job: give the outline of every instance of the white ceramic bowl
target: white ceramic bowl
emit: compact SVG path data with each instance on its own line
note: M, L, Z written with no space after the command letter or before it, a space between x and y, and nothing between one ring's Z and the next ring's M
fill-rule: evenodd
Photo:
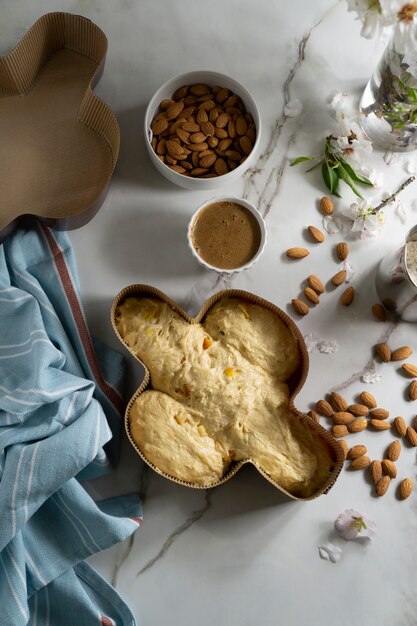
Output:
M187 234L188 244L192 253L199 263L207 269L213 270L220 273L230 274L246 270L253 266L262 254L264 250L267 240L267 231L265 222L262 216L255 206L241 198L229 196L221 196L209 199L199 206L193 215L189 223ZM211 265L202 259L194 248L191 235L194 221L198 214L207 206L217 202L234 202L248 209L256 218L260 227L261 233L261 241L257 252L251 260L244 265L234 269L222 269Z
M239 178L252 163L260 141L261 122L258 108L251 94L239 83L233 79L220 73L209 71L198 71L187 73L170 80L160 87L149 102L145 115L144 126L145 143L151 160L158 171L166 178L178 186L192 190L201 190L218 188ZM176 89L183 85L192 85L190 84L202 83L210 85L219 85L229 89L241 98L247 111L252 114L256 128L256 139L252 150L244 162L233 170L224 175L206 179L184 176L172 170L159 159L153 149L151 143L152 139L151 122L158 110L160 102L164 99L171 98Z

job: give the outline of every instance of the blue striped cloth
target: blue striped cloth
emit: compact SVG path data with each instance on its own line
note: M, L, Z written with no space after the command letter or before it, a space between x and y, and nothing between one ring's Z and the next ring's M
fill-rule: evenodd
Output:
M68 238L65 233L55 233L43 225L35 224L31 229L18 229L0 247L0 626L112 626L132 626L136 623L131 612L115 590L83 561L86 557L128 537L141 523L140 497L132 495L95 503L79 482L108 473L117 452L123 406L120 388L123 375L123 361L119 354L92 343L84 318L72 251Z

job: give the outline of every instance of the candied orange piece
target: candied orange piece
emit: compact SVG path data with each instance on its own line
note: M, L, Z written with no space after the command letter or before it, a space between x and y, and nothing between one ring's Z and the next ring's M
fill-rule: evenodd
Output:
M228 377L233 377L237 375L238 373L238 371L231 367L229 367L224 370L224 374Z
M203 346L202 344L203 350L206 350L211 347L212 343L213 343L211 338L207 337L206 336L203 340Z

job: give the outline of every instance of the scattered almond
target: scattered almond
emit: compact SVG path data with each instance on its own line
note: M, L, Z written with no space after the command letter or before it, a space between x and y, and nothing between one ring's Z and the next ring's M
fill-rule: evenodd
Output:
M389 476L385 475L380 478L376 484L375 489L376 487L376 492L378 496L383 496L387 491L389 487L390 483L391 480Z
M380 431L388 430L391 426L390 423L385 420L377 419L371 419L370 422L371 425L375 430Z
M360 396L361 403L370 409L376 408L377 407L377 403L373 395L366 391L362 391L364 392L361 392L359 398Z
M347 459L352 460L356 459L361 456L365 455L367 451L367 448L363 445L355 445L349 450L347 455Z
M342 412L347 410L348 406L347 402L341 395L336 392L331 392L330 395L330 403L335 410L336 411Z
M337 425L347 425L351 423L354 419L354 417L351 413L347 412L343 412L342 411L338 412L335 412L332 416L333 423Z
M353 286L349 286L342 294L340 300L341 304L345 306L350 306L352 303L354 299L355 292Z
M334 210L334 206L332 200L328 197L326 196L321 198L320 202L320 206L321 212L325 215L330 215L332 214Z
M374 483L376 484L382 476L382 466L380 461L378 460L373 460L371 464L370 465L370 469L371 477Z
M335 438L339 438L347 436L350 433L345 425L334 425L331 430L332 434Z
M389 416L389 411L385 409L381 408L374 408L376 409L372 409L369 411L369 415L372 419L377 420L386 420Z
M293 248L289 248L286 252L287 257L291 259L300 259L305 257L309 255L309 251L307 249L300 247L291 247Z
M387 320L387 315L385 310L381 303L376 303L372 305L372 312L375 317L381 322L386 322Z
M370 460L368 456L364 455L363 455L356 458L350 463L349 468L350 470L355 471L365 469L370 466Z
M383 473L389 476L391 479L396 478L397 474L397 470L395 465L392 461L388 459L384 459L381 463Z
M406 436L411 446L416 447L417 447L417 432L414 428L410 427L407 427L406 432Z
M401 450L401 444L399 440L396 440L389 445L387 451L387 458L393 462L397 461L400 456Z
M321 230L314 226L308 226L308 230L314 242L318 243L322 243L325 241L325 237Z
M310 410L307 414L308 414L308 416L312 418L312 419L318 423L319 423L320 419L320 418L319 414L315 411L314 410Z
M317 305L321 302L320 301L319 297L316 292L316 291L309 287L304 288L304 295L312 302Z
M411 401L413 401L417 400L417 380L414 380L410 383L409 388L409 396Z
M401 481L399 488L399 493L400 497L402 500L406 499L411 495L413 487L413 483L412 479L408 478L406 478Z
M404 437L406 434L407 428L406 423L403 417L399 416L394 419L394 426L397 431L397 432L400 437Z
M401 367L402 367L403 372L408 376L413 378L417 378L417 366L414 365L409 363L403 363Z
M376 352L379 357L384 363L388 363L391 359L391 351L388 345L385 342L376 344L375 348Z
M408 346L405 346L398 348L392 352L391 357L391 361L399 361L407 359L412 353L412 349Z
M302 301L299 299L293 299L291 302L293 309L294 310L296 314L304 316L308 314L309 313L309 309L306 303Z
M344 261L348 256L349 252L349 247L347 243L345 242L339 242L336 246L336 253L340 261Z
M317 294L321 294L325 292L324 286L322 282L318 277L314 275L310 275L307 279L308 284L310 288L314 290Z
M368 415L369 410L367 406L360 404L353 404L349 406L347 410L355 416L364 416Z
M322 399L317 402L315 406L315 410L321 415L325 416L326 417L331 417L334 413L334 411L332 407L328 401Z
M353 421L348 425L348 429L350 433L354 433L361 432L367 428L368 424L367 420L363 417L356 419Z
M339 286L345 282L347 276L347 272L344 270L342 270L338 272L331 278L332 285Z
M345 440L340 438L339 443L343 450L345 460L346 459L348 452L349 449L347 444Z

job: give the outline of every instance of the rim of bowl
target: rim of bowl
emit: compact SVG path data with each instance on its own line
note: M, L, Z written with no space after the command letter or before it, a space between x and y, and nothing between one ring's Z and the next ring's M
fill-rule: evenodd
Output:
M264 251L267 241L267 231L266 224L264 219L256 207L245 199L234 196L223 195L225 196L217 196L209 199L200 204L193 214L189 222L187 230L187 241L192 253L199 263L207 269L221 273L232 274L246 270L256 263ZM195 249L192 241L191 234L194 221L199 213L207 206L217 202L234 202L248 209L256 218L261 231L261 241L258 249L255 255L244 265L231 269L222 269L212 265L205 261L198 253Z
M253 109L253 114L256 130L256 138L251 153L248 155L246 160L233 170L214 178L224 181L235 177L237 172L247 168L249 160L254 154L259 145L261 132L261 120L259 110L255 100L251 93L237 80L225 74L210 70L198 70L179 75L163 83L152 96L146 108L144 119L144 132L147 146L156 159L158 158L151 144L152 138L152 133L150 124L156 112L155 102L159 104L158 94L168 88L170 85L183 80L195 81L203 75L214 80L215 77L221 79L223 78L234 84L241 90ZM164 163L158 159L159 163L171 173L180 180L194 180L199 181L200 179L196 177L189 177L174 171ZM217 81L212 84L221 84Z

